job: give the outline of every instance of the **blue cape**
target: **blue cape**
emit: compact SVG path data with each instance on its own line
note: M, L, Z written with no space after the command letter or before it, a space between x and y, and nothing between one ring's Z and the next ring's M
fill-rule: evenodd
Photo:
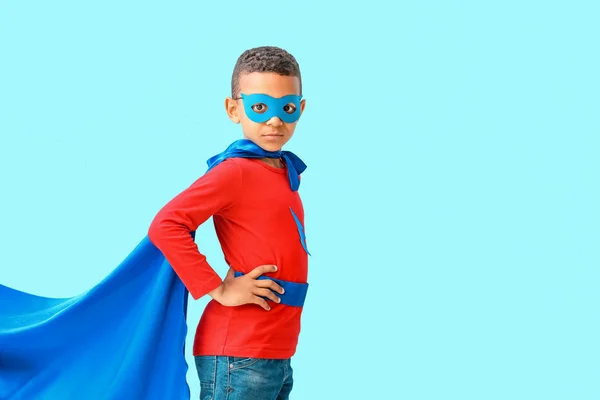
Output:
M35 296L0 285L0 399L189 399L190 395L186 380L187 365L184 356L184 346L187 329L185 319L187 291L161 253L146 237L108 277L90 291L72 298L56 299Z
M186 319L188 292L160 250L146 236L118 267L105 279L86 293L70 298L59 299L40 297L0 285L0 399L61 399L103 399L187 400L191 397L186 380L187 366L185 361L184 348L187 330ZM250 141L241 140L233 143L226 151L208 160L209 170L229 157L272 158L282 157L294 171L299 173L307 167L291 152L266 152ZM295 190L299 184L297 175L290 174L290 185Z

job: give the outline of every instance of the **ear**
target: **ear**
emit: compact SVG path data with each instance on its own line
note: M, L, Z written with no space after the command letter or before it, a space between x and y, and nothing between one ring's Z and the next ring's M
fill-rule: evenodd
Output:
M301 116L303 112L305 107L306 101L304 98L302 101L301 99L300 106L300 114Z
M241 120L240 117L239 113L238 100L234 100L233 98L229 97L227 97L225 101L225 105L226 111L228 116L231 121L237 124L239 124Z

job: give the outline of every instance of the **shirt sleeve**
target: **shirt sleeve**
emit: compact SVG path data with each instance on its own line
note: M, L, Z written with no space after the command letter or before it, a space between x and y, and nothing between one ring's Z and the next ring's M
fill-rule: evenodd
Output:
M198 299L216 288L221 284L222 280L207 261L205 256L201 254L191 235L199 226L212 216L224 213L234 204L237 196L241 191L241 172L238 165L232 160L226 160L195 181L192 185L168 202L157 214L149 227L148 236L150 240L163 254L194 299Z

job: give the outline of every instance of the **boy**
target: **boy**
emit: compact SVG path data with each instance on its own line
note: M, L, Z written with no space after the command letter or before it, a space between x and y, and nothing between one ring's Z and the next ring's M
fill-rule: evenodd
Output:
M209 171L161 209L150 226L148 237L161 251L195 300L207 294L212 297L197 326L193 352L201 385L200 399L259 400L284 400L289 398L293 383L290 361L296 350L300 328L300 319L307 286L308 251L304 235L304 212L298 192L299 175L307 167L292 152L280 151L293 135L298 119L305 107L305 100L301 99L301 78L298 64L293 56L280 48L267 46L247 50L239 58L233 70L231 96L224 101L228 117L242 128L244 139L235 142L224 152L209 160ZM191 233L211 216L227 263L231 268L223 281L198 250Z

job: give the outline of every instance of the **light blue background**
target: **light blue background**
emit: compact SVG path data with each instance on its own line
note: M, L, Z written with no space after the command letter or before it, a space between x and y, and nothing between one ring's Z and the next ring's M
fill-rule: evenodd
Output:
M590 2L324 2L228 2L208 4L200 1L90 2L0 2L0 283L44 296L72 296L90 288L116 267L144 236L155 212L206 170L205 160L242 135L227 118L223 107L234 63L244 49L267 44L282 46L294 54L301 65L307 107L289 147L309 164L301 185L310 252L310 289L298 352L294 361L296 385L292 399L340 399L579 400L600 398L599 249L600 100L598 8ZM200 228L198 242L220 274L226 270L211 223ZM188 337L192 399L199 393ZM192 332L206 301L191 303Z

